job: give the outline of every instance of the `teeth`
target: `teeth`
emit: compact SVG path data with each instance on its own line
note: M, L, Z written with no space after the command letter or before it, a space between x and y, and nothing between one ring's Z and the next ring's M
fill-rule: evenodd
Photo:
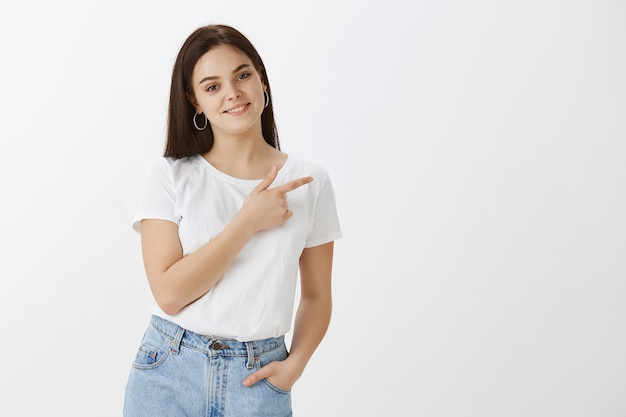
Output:
M241 106L228 110L226 111L230 113L231 113L240 111L244 109L245 105L241 105Z

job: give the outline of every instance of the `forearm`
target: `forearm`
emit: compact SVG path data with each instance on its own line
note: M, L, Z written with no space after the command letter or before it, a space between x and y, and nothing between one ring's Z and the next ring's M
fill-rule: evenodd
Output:
M300 302L296 316L289 358L289 360L295 363L302 372L322 340L328 328L330 320L332 307L332 301L330 296L326 297L319 297L303 298Z
M156 300L162 309L168 314L176 314L186 306L206 294L221 278L234 261L243 248L254 235L246 225L244 220L236 216L225 228L225 229L210 241L191 254L180 258L164 271L156 272L152 271L151 287Z

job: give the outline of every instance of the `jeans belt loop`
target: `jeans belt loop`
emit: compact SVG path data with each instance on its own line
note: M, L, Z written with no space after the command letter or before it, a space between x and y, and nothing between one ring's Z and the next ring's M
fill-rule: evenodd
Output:
M254 366L254 350L253 343L250 341L246 342L245 341L248 356L247 365L247 369L252 369Z

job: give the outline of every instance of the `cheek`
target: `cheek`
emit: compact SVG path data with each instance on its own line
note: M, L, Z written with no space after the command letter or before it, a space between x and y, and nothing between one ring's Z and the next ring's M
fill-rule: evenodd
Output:
M215 113L219 111L219 104L217 99L211 98L206 92L204 96L199 96L199 99L196 101L197 105L194 105L194 109L196 109L196 112L202 112L208 115Z

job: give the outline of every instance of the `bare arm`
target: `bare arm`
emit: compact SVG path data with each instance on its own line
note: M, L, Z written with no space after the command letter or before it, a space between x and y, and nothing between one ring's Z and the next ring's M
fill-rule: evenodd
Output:
M311 177L301 178L274 188L268 188L275 179L277 171L275 167L251 193L246 199L241 209L221 232L210 241L196 251L183 258L182 247L178 235L178 226L166 220L143 220L141 224L141 237L143 260L151 290L158 304L165 313L172 315L176 314L186 306L208 292L220 279L246 244L258 231L270 229L287 221L292 215L286 204L286 193L312 181Z
M301 375L306 365L326 333L330 319L332 306L331 279L334 243L330 242L325 244L303 250L300 260L301 297L296 316L291 348L289 357L281 362L272 362L244 380L244 385L249 386L264 378L268 378L274 385L288 390Z
M313 248L305 249L300 259L301 289L301 298L296 316L290 354L291 360L298 361L303 369L326 333L330 320L332 307L331 284L331 278L334 243L330 242Z

